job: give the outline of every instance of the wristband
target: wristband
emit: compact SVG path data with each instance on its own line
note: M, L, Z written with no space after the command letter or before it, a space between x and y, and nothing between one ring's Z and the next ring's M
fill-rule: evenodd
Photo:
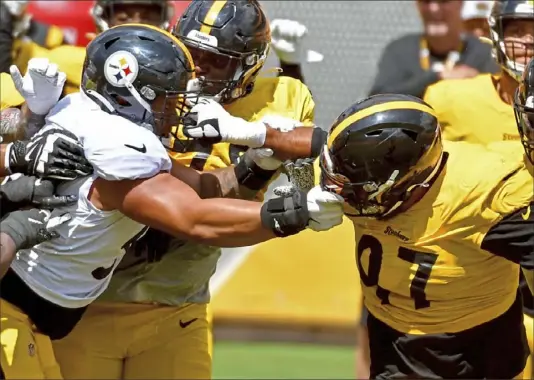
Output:
M306 194L301 192L297 192L287 197L270 199L262 205L261 212L261 218L263 226L271 230L278 237L284 237L296 234L304 230L307 226L310 218L307 206Z
M319 156L323 147L326 143L328 134L327 132L318 127L315 127L312 134L311 153L311 158L315 158Z

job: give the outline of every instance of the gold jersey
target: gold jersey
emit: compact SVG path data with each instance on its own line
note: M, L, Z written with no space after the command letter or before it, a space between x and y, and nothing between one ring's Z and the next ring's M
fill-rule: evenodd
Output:
M19 107L24 103L24 99L19 93L16 89L13 81L9 73L0 73L0 111L12 107Z
M366 306L374 316L396 330L411 334L453 333L469 329L498 317L510 307L516 298L519 270L518 264L481 249L489 230L506 216L528 205L533 198L534 185L531 176L520 163L475 144L444 141L448 161L442 172L422 199L406 211L386 220L367 218L351 218L354 225L356 244L356 256Z
M76 46L66 45L62 45L48 51L47 58L52 62L57 64L59 69L65 73L67 77L63 93L68 94L79 91L81 82L83 66L86 54L85 48Z
M440 81L428 88L423 99L434 108L442 129L444 139L452 141L462 141L485 145L499 141L520 141L512 105L503 102L495 88L492 74L482 74L469 79L448 80Z

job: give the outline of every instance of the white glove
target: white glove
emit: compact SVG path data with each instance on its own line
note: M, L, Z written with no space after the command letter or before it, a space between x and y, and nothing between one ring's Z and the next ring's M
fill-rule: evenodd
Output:
M271 22L271 25L272 46L280 61L289 64L300 64L304 61L309 62L319 62L323 60L323 55L314 51L307 51L304 49L303 42L308 32L307 27L297 21L285 19L276 19Z
M279 160L273 157L274 153L272 149L266 148L249 148L245 154L258 166L264 170L271 171L276 170L282 165L282 161Z
M268 148L251 148L246 153L259 167L265 170L276 170L282 165L282 161L275 158L273 150ZM281 131L282 132L289 132L302 123L300 121L276 115L265 115L260 121L266 124L270 127Z
M344 201L342 197L331 192L325 191L318 185L317 185L307 193L307 203L310 220L307 227L315 231L323 231L328 230L342 223L343 219L343 207Z
M191 118L197 121L192 125L184 125L183 130L184 136L194 139L200 139L212 144L220 142L227 142L233 144L246 146L254 148L262 147L265 141L266 135L266 125L262 122L248 122L243 119L230 115L220 104L213 100L207 99L202 99L191 109L190 114Z
M31 112L38 115L46 115L58 101L63 89L66 79L66 74L58 70L58 66L45 58L32 58L28 63L28 67L25 77L22 76L17 66L13 65L10 68L11 77L17 90L25 100Z

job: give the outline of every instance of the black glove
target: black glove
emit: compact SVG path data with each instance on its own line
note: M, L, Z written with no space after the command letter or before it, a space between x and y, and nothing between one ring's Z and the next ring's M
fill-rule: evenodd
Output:
M0 197L2 209L0 211L2 215L14 210L31 205L43 208L54 208L68 205L77 201L77 196L73 195L62 195L64 196L55 195L55 190L54 185L51 181L38 179L35 177L21 176L12 180L8 179L6 183L0 186Z
M75 135L65 130L58 128L53 128L38 133L32 137L29 141L17 141L8 145L8 151L9 159L8 164L11 172L65 180L71 180L81 176L86 176L91 174L93 170L89 162L85 159L83 150Z
M174 238L174 237L164 232L151 228L149 228L146 233L145 233L138 238L129 242L127 246L123 247L129 254L133 253L137 257L145 257L148 263L161 261L162 256L168 252L170 247L171 242Z
M52 229L70 220L71 218L70 214L66 213L56 217L51 217L51 212L47 210L31 209L30 210L16 211L9 214L0 222L0 231L8 235L14 242L17 250L24 249L28 249L43 242L59 237L58 233Z

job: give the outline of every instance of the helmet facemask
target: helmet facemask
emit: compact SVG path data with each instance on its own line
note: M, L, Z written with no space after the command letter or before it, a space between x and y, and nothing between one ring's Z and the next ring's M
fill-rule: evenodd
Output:
M373 217L379 219L393 215L394 211L399 209L405 201L409 200L415 190L421 187L429 187L440 171L443 160L443 154L439 129L433 146L441 150L437 160L427 170L411 173L403 178L399 177L400 171L392 168L391 173L386 181L363 180L352 183L349 178L335 170L336 165L326 145L322 149L319 162L321 170L320 184L323 190L335 193L344 198L345 204L345 214L350 217ZM428 161L432 156L429 151L426 158L420 161Z
M534 23L534 14L527 14L523 16L521 15L513 16L509 15L497 16L492 15L489 19L490 29L490 36L493 43L493 53L494 57L502 68L514 79L519 82L527 64L530 56L534 53L534 41L526 42L517 37L506 37L504 32L507 25L515 20L527 20ZM510 54L506 51L512 50Z
M381 185L373 181L351 182L347 177L342 174L335 172L334 165L327 146L324 146L320 157L320 165L321 171L320 184L323 190L332 192L344 198L345 202L350 208L345 207L345 215L352 217L380 217L386 215L391 207L381 202L382 195L388 192L394 184L399 172L394 170L391 175L390 179L385 183Z
M530 162L534 165L534 94L527 94L523 92L523 86L521 86L516 90L514 102L514 112L522 144L524 148L526 155Z
M257 75L262 68L268 55L268 49L260 55L256 53L239 53L227 51L223 49L213 47L209 45L190 38L179 37L188 48L199 71L196 73L203 78L203 97L211 98L221 103L229 103L248 94L252 90L253 84Z

